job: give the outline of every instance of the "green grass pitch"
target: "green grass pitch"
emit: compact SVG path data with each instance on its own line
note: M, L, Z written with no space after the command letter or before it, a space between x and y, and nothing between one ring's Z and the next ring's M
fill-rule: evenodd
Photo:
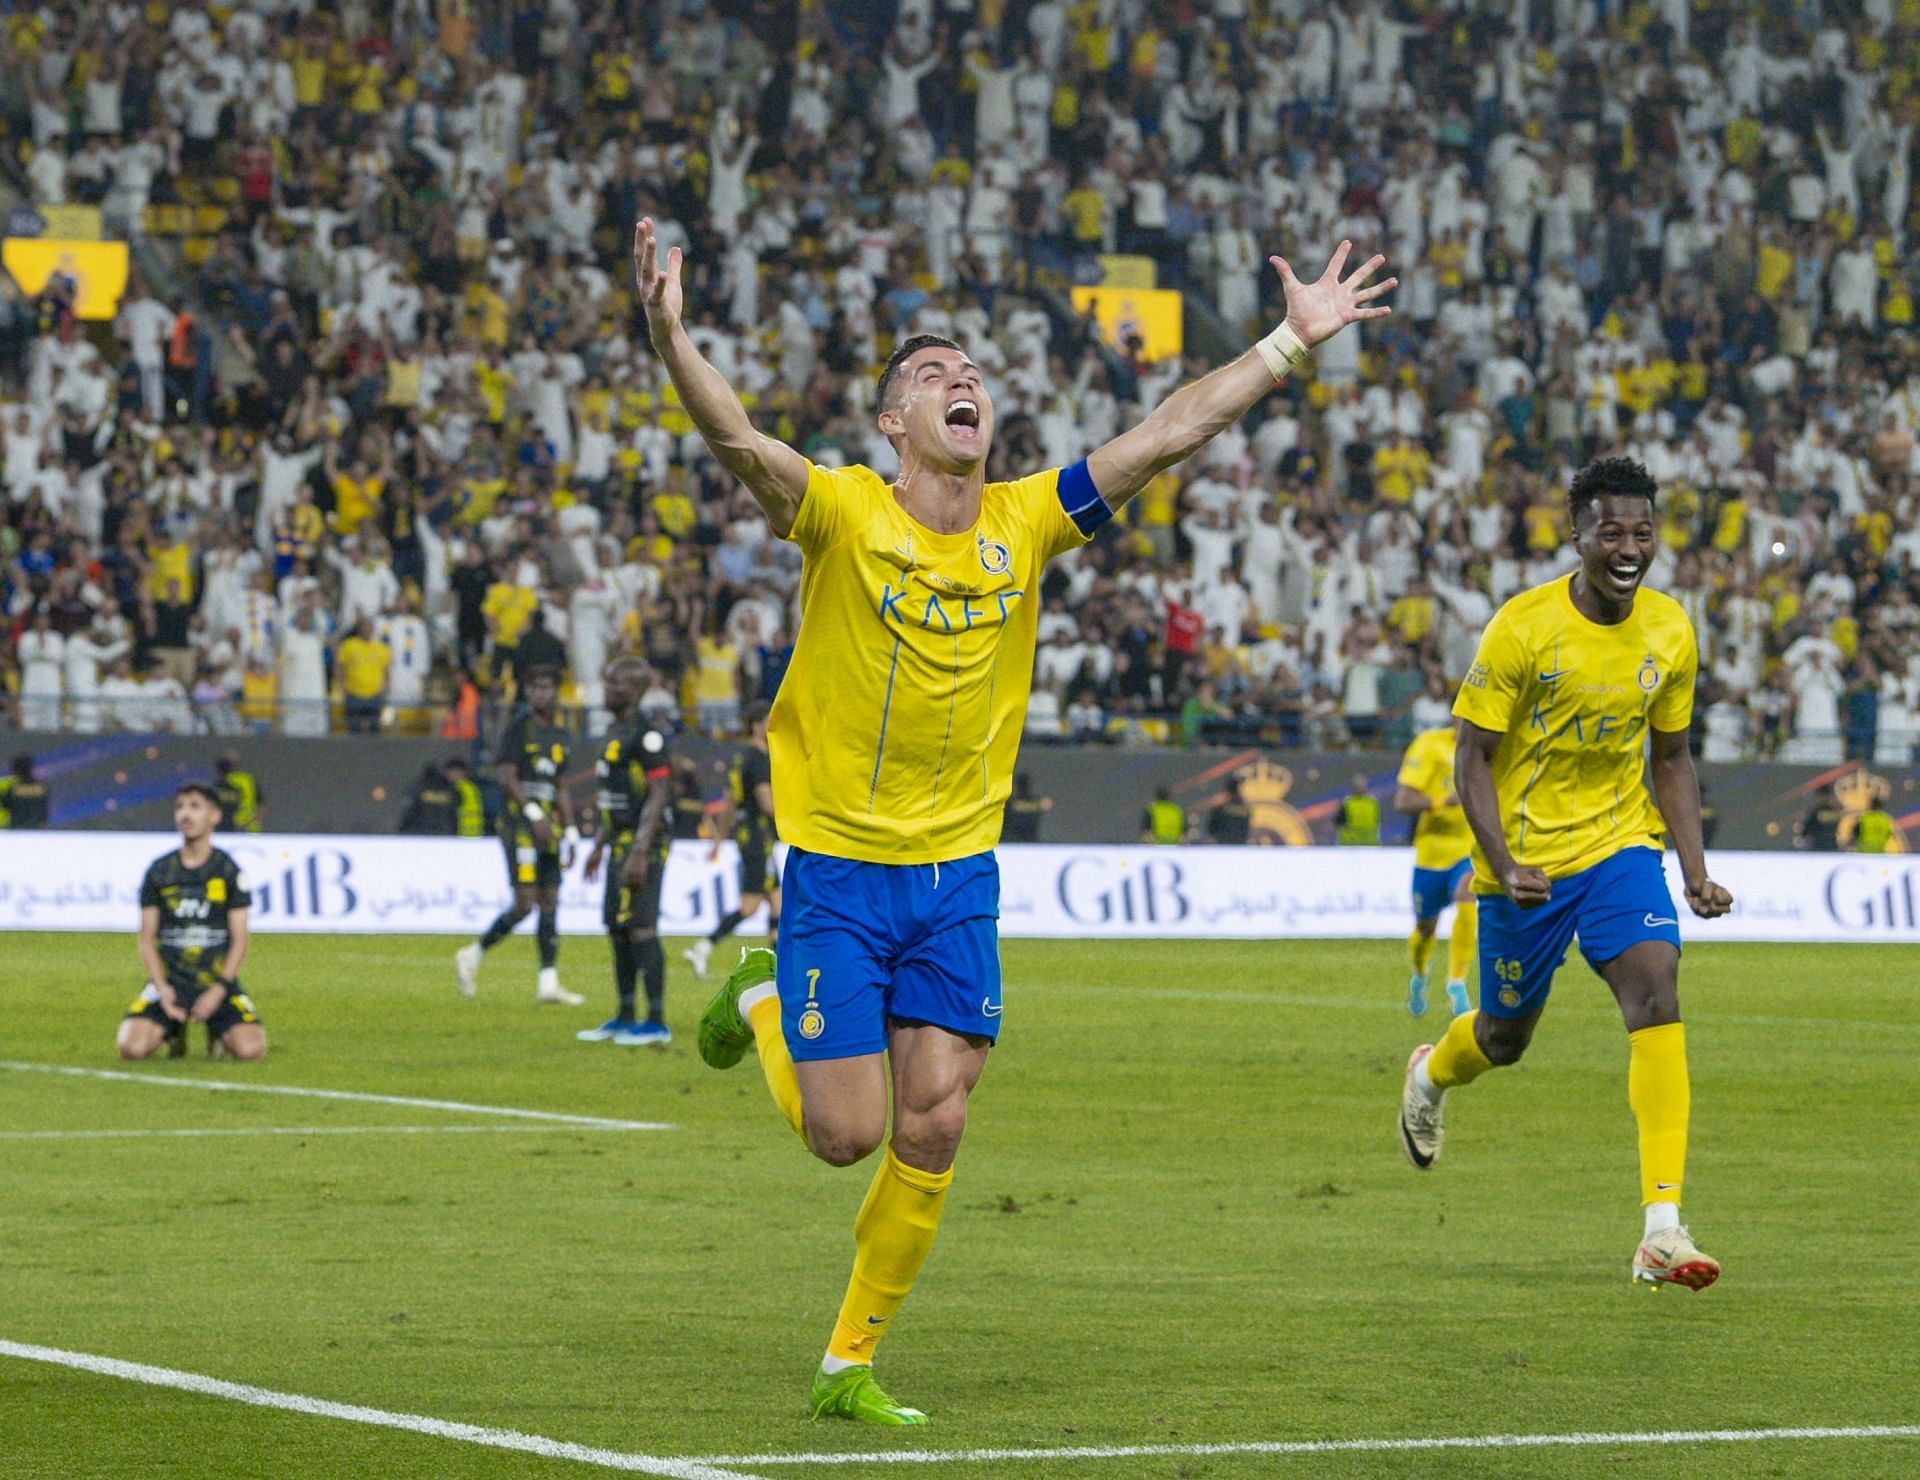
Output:
M246 975L272 1040L264 1065L184 1060L130 1067L169 1080L245 1080L673 1123L668 1132L611 1132L354 1101L208 1092L0 1070L0 1336L344 1402L653 1455L699 1456L1920 1423L1914 1224L1920 1209L1920 950L1695 945L1682 968L1695 1096L1687 1216L1727 1274L1703 1295L1629 1286L1639 1221L1624 1036L1602 984L1570 964L1528 1061L1452 1097L1444 1160L1424 1177L1404 1164L1392 1131L1406 1052L1442 1024L1406 1018L1397 943L1007 943L1005 1034L978 1093L938 1246L880 1357L883 1380L935 1420L911 1435L806 1423L803 1394L841 1295L867 1171L815 1164L775 1118L752 1058L727 1076L703 1068L691 1049L700 989L670 947L673 1048L655 1052L573 1041L611 1005L605 942L568 939L562 975L593 1002L575 1011L534 1006L532 943L515 940L489 958L477 1002L454 995L447 940L259 937ZM10 1476L580 1475L585 1467L0 1358L0 1471ZM857 1477L1371 1475L1909 1475L1920 1471L1920 1438L1581 1448L766 1467L757 1474ZM114 1024L139 979L131 936L7 936L2 1060L111 1069ZM28 1132L403 1126L434 1133L141 1138L24 1135Z

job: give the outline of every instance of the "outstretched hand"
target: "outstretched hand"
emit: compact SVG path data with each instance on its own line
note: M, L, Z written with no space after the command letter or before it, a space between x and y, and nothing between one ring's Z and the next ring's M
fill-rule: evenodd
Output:
M1392 308L1372 302L1397 286L1398 280L1391 277L1367 287L1367 279L1386 262L1385 256L1377 254L1343 279L1342 274L1352 247L1351 241L1341 241L1319 281L1302 284L1284 258L1275 255L1269 259L1281 277L1286 297L1288 326L1309 349L1325 341L1354 321L1388 316Z
M643 218L636 225L633 247L636 287L648 321L650 337L656 346L663 344L680 324L683 310L681 276L682 254L677 246L668 252L664 265L660 264L654 225L650 218Z

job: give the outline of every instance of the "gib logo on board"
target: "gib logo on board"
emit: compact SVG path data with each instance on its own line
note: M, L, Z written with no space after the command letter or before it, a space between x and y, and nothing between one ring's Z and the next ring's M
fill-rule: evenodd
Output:
M340 920L355 914L361 898L352 881L354 871L353 858L340 848L316 848L302 855L283 849L274 857L264 848L235 843L227 845L246 872L256 917L285 920Z
M1091 854L1072 857L1061 866L1056 880L1056 893L1063 911L1076 923L1092 925L1170 925L1184 920L1193 908L1183 889L1184 877L1181 865L1170 859L1150 859L1137 864L1125 857Z
M1902 866L1883 863L1849 862L1834 866L1827 875L1824 891L1825 904L1831 920L1850 931L1905 935L1920 933L1920 885L1915 881L1920 865L1910 863Z

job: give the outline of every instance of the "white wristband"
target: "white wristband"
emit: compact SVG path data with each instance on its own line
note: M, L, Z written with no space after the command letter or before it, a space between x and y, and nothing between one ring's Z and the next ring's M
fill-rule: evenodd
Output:
M569 847L577 846L580 840L580 835L576 827L568 826L563 836L563 842Z
M1305 360L1309 353L1308 348L1284 321L1277 329L1253 346L1267 366L1276 382L1285 378L1289 371Z
M536 822L542 819L543 814L539 804L532 802L527 802L522 809L523 816L530 822Z

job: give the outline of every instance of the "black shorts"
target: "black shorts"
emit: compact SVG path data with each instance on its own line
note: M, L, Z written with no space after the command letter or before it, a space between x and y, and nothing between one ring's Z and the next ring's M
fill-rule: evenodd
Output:
M665 857L656 854L650 861L645 880L637 890L628 886L622 878L627 851L623 847L610 854L603 899L603 924L611 934L638 929L657 930L665 869Z
M210 1037L217 1039L236 1026L261 1023L256 1008L241 986L237 984L206 1021ZM149 983L128 1007L124 1018L139 1018L159 1024L171 1037L183 1032L186 1025L169 1017L160 1005L158 991ZM178 1005L190 1014L201 993L212 988L186 987L173 983Z
M768 829L755 828L742 830L735 835L739 854L739 889L742 896L768 896L779 887L779 879L773 867L772 851L774 840Z
M562 878L561 856L558 844L551 849L542 849L535 841L531 824L522 818L504 825L500 833L505 853L510 882L513 887L558 888Z

